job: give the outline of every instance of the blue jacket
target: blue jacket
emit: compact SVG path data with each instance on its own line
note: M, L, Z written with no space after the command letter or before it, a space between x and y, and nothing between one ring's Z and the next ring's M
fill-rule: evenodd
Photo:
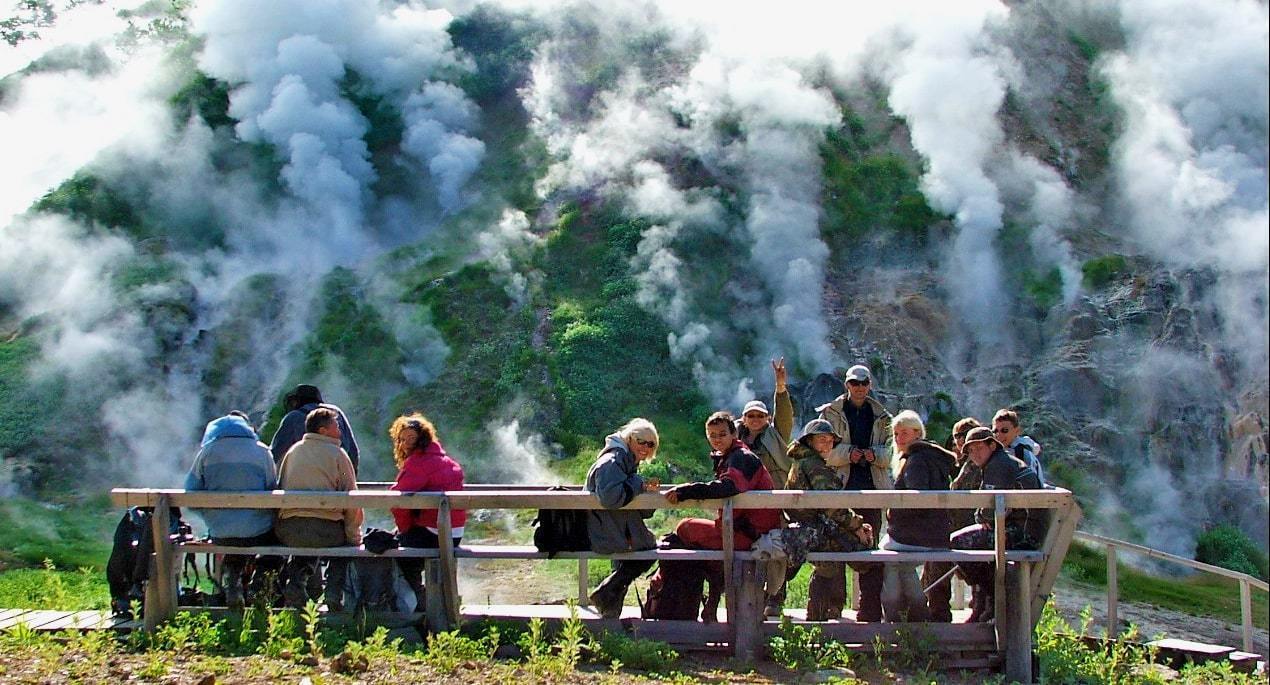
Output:
M275 464L279 464L289 449L305 435L305 420L309 412L321 406L333 409L339 414L337 418L341 431L341 446L347 454L356 472L359 462L359 452L354 434L343 411L337 406L327 403L310 403L289 412L285 415L272 439L269 449L272 453Z
M224 416L207 423L201 447L187 476L185 489L204 491L255 491L276 489L278 483L276 467L267 446L259 442L254 431L244 419L236 416ZM203 518L213 538L245 538L265 534L273 528L275 511L271 509L200 509L196 512Z
M592 551L600 553L613 553L652 549L657 545L655 538L644 523L645 511L623 509L643 491L644 479L638 475L636 459L623 439L617 434L606 436L605 445L587 474L585 490L594 494L605 509L588 511L588 530Z

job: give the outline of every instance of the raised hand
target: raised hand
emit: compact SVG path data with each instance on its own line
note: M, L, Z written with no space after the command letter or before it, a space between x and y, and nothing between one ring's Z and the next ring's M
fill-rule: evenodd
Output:
M787 374L784 356L777 360L771 360L771 364L774 372L775 382L775 388L777 392L782 392L786 390Z

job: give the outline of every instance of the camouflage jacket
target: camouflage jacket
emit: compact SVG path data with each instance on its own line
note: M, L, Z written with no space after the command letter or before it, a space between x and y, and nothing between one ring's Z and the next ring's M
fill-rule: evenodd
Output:
M810 490L844 490L844 477L839 470L827 464L820 455L801 444L796 443L791 449L789 453L793 460L785 486L786 489ZM820 518L817 514L821 514L844 531L854 533L865 521L859 516L850 508L838 509L816 510L809 509L791 510L785 512L791 521L809 525Z

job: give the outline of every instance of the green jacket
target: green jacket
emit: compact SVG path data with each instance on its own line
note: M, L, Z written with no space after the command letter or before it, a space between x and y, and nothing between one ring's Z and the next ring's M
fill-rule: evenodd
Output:
M891 415L880 402L870 396L865 399L872 407L875 418L869 442L875 455L875 460L871 465L874 487L878 489L894 489L894 483L891 471L891 451L889 445L891 437ZM847 400L846 395L841 395L833 401L817 408L820 418L829 421L835 432L842 441L833 451L845 461L851 446L850 428L843 412L843 405Z
M788 454L793 461L785 485L785 489L810 490L843 490L845 480L839 471L825 462L819 454L800 443L795 443L790 449ZM850 508L821 510L826 516L840 527L853 532L863 524L864 520ZM813 521L818 510L802 509L786 511L790 520L806 525Z
M774 420L753 440L741 419L735 421L739 436L761 461L769 472L774 483L781 487L785 482L793 461L787 454L794 418L792 403L788 391L773 394Z

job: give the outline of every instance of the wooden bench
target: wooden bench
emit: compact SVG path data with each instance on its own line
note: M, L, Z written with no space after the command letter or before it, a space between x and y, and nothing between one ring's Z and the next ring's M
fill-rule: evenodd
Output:
M751 491L726 500L694 501L672 505L657 493L640 494L627 509L722 509L724 513L723 550L654 550L608 555L589 552L559 553L554 558L579 560L579 596L586 598L586 562L591 559L691 559L723 561L728 612L726 623L711 627L694 622L622 620L620 624L638 634L670 633L698 642L726 642L739 658L756 659L773 624L764 625L763 567L751 552L732 549L731 513L739 509L915 508L928 509L992 509L996 533L993 550L970 551L810 553L808 560L893 563L944 561L957 563L996 562L995 623L970 625L924 624L919 628L953 650L978 649L996 651L1005 663L1007 677L1024 680L1031 676L1032 630L1056 578L1081 513L1071 493L1063 488L1031 491ZM601 509L595 496L579 490L545 491L537 486L482 485L444 493L400 493L369 482L366 488L351 492L198 492L170 489L115 489L111 497L116 505L154 507L155 571L147 588L144 620L150 629L176 612L176 573L179 554L197 552L339 557L375 557L361 548L226 547L201 543L176 544L168 538L168 507L217 508L291 508L438 509L438 549L396 549L381 556L425 559L426 621L432 631L455 627L461 616L457 580L457 559L544 559L548 556L530 545L452 545L448 514L451 509ZM1003 526L1008 507L1051 510L1049 533L1038 551L1007 550ZM903 625L838 623L825 625L826 634L852 643L869 644L874 636L892 639Z

